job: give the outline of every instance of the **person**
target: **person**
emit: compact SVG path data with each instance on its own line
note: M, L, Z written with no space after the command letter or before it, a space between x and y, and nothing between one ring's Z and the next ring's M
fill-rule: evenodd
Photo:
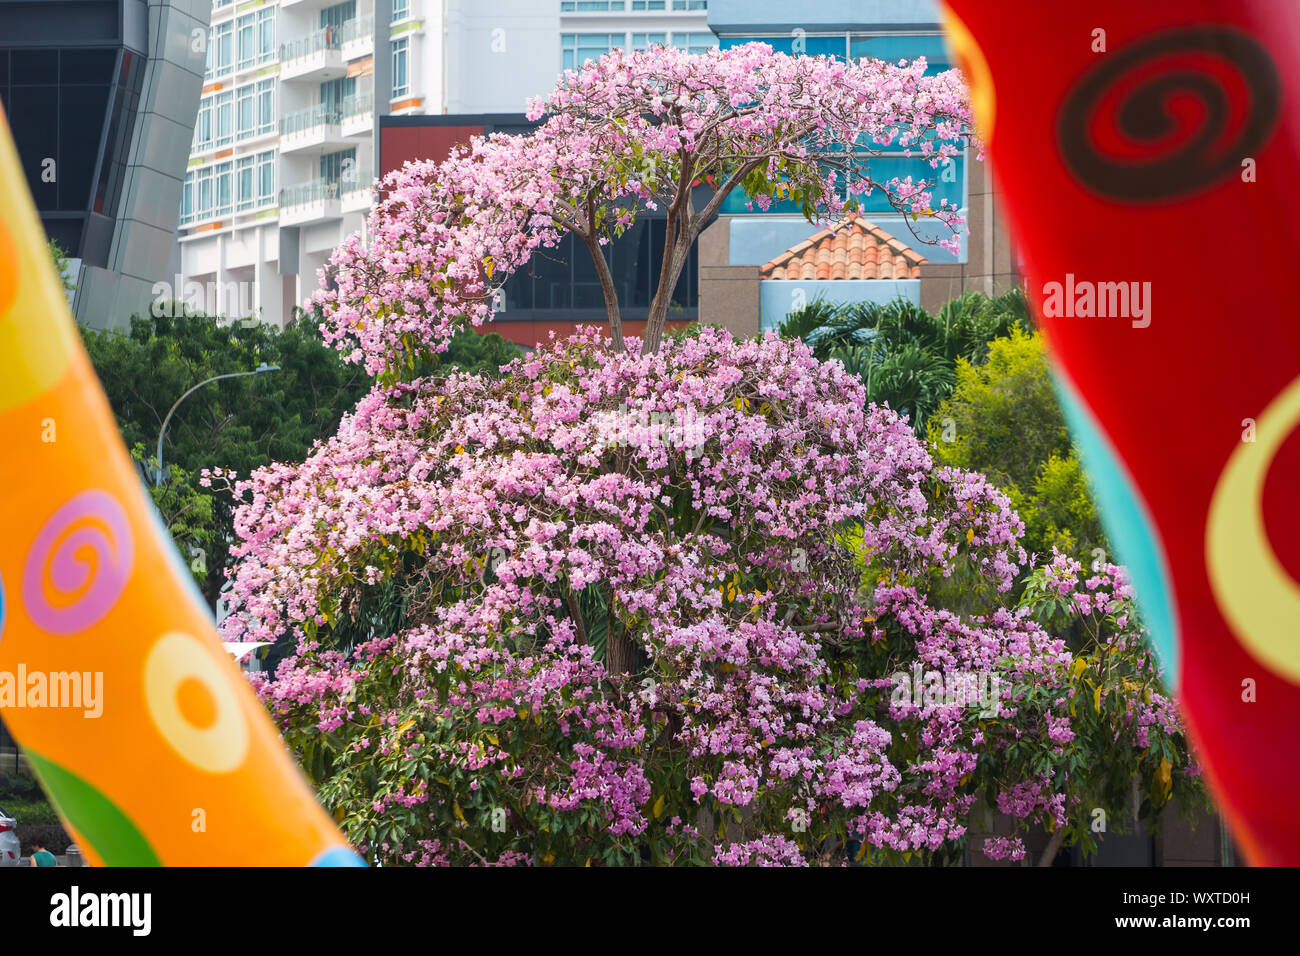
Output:
M37 841L33 841L30 865L34 867L52 867L57 866L57 861L54 855L47 850L41 842Z

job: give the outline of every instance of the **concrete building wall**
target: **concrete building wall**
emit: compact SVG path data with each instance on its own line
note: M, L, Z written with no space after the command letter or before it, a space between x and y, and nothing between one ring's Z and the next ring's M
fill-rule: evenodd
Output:
M131 314L147 314L155 295L155 284L171 281L172 248L179 217L181 193L202 82L210 0L149 0L147 13L147 58L143 93L126 162L125 202L114 229L106 267L87 265L82 270L74 307L78 320L92 327L128 328Z

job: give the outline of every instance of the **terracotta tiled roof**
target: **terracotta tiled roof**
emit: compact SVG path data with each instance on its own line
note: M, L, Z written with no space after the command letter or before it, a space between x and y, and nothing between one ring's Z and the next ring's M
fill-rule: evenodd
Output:
M760 272L761 279L920 279L920 266L928 260L861 216L851 215L838 223L813 235L762 266Z

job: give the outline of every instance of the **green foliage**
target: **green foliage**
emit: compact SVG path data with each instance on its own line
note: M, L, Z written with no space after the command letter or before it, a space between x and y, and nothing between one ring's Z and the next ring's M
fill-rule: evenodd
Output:
M934 314L900 298L890 303L854 303L835 305L820 298L789 314L779 327L781 336L802 338L821 360L836 359L863 381L869 402L888 406L909 415L917 434L924 434L926 422L955 386L958 362L981 364L988 354L988 342L1013 330L1031 328L1024 292L1016 288L994 299L976 292L962 294Z
M199 475L174 465L168 465L160 483L155 483L158 466L157 457L146 454L144 445L138 442L131 450L131 456L146 481L151 498L183 560L189 567L196 583L201 589L207 581L210 569L209 559L219 542L214 521L214 498L199 485Z
M211 571L225 565L227 544L233 538L230 502L225 495L197 486L201 469L223 468L244 475L272 461L301 461L316 441L332 434L343 414L349 411L373 384L361 369L344 364L335 350L324 345L313 321L299 321L283 330L264 324L222 324L213 316L186 313L178 307L177 314L133 319L128 333L82 329L83 338L128 448L138 448L137 461L149 468L163 420L174 402L190 388L215 375L253 370L261 363L280 366L281 371L211 383L189 396L173 415L164 444L163 461L169 477L153 495L188 565L193 563L190 546L205 548L208 574L195 573L212 599L223 580Z
M48 243L48 248L62 287L65 293L70 295L76 291L78 287L69 275L70 268L67 253L56 240L51 239Z
M58 816L49 802L40 786L33 777L19 773L0 773L0 807L13 816L21 825L58 824Z
M172 417L162 451L166 475L162 488L150 491L184 559L211 601L223 582L221 573L233 535L230 497L218 490L199 487L200 470L219 468L243 476L273 461L300 462L316 442L333 434L342 418L375 383L357 366L344 364L337 351L323 344L316 319L299 312L284 330L262 323L223 323L213 316L187 313L177 302L175 314L132 318L129 332L82 330L83 338L127 444L144 473L152 477L159 429L173 403L190 388L215 375L254 370L261 363L280 366L280 371L210 383L188 397ZM453 339L447 352L421 365L420 374L440 375L460 368L495 375L499 366L519 356L519 348L496 333L481 335L470 329Z
M1136 820L1149 832L1160 827L1162 810L1175 801L1185 814L1210 808L1204 778L1190 750L1186 732L1177 719L1174 702L1165 695L1155 659L1131 601L1123 599L1115 612L1096 607L1086 614L1056 586L1063 575L1045 563L1026 577L1019 605L1048 630L1063 636L1072 654L1070 724L1073 737L1065 745L1067 789L1080 811L1067 815L1065 846L1077 846L1086 857L1096 853L1107 832L1130 833ZM1086 589L1084 579L1102 577L1101 591L1114 581L1107 572L1097 576L1084 565L1072 576L1075 593ZM1098 810L1104 811L1106 830L1099 834L1095 828Z
M964 358L958 361L956 387L928 421L928 436L936 463L980 471L1007 493L1026 526L1024 545L1030 553L1047 554L1054 548L1076 557L1089 557L1094 547L1109 551L1083 469L1074 448L1057 399L1040 335L1014 328L1009 336L991 342L986 361L977 368Z

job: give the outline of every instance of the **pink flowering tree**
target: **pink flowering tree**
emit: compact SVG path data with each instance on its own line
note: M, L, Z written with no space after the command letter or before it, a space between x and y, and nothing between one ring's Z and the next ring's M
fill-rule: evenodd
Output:
M384 197L373 214L368 244L355 235L338 248L330 264L336 287L318 293L328 339L377 375L412 368L421 352L441 350L457 326L489 320L495 291L534 254L571 233L589 252L602 285L614 349L624 349L619 297L603 248L648 211L662 211L667 220L664 255L641 349L653 353L662 339L672 294L694 242L728 197L739 190L764 209L775 199L795 201L810 219L829 220L855 208L858 197L879 189L898 210L959 227L964 220L944 201L934 208L929 180L873 179L869 161L883 146L908 149L937 166L965 148L973 129L966 87L957 70L926 77L924 59L903 65L777 54L762 43L698 54L663 48L634 52L614 51L576 71L567 71L549 98L530 103L529 118L547 120L528 136L500 134L476 139L443 162L409 163L382 183ZM697 207L697 185L709 196Z
M382 381L303 464L268 466L237 485L235 612L223 625L229 639L286 641L293 651L258 689L329 806L359 849L383 863L529 864L951 862L964 853L969 816L982 802L1032 825L1066 827L1084 798L1073 745L1079 672L1069 648L1008 599L1024 561L1020 522L1005 497L978 474L939 468L894 411L865 406L862 385L839 365L774 336L743 342L712 328L664 337L665 302L690 243L718 206L692 207L694 182L764 200L792 196L814 216L838 214L862 189L881 188L916 215L956 216L930 206L923 184L875 184L865 169L865 143L903 142L940 159L966 134L968 111L956 77L925 78L920 67L785 57L753 45L699 57L666 50L611 55L565 78L532 136L481 139L443 164L412 165L388 179L364 246L354 238L334 255L332 288L318 295L328 335ZM653 205L669 213L668 250L645 341L624 337L608 286L610 328L542 346L493 375L411 376L411 370L465 324L486 321L499 281L568 230L594 252ZM1116 711L1133 712L1145 685L1112 683ZM954 578L965 584L959 610L935 599ZM994 857L1024 852L1014 839L984 847ZM1158 740L1163 723L1138 720Z

